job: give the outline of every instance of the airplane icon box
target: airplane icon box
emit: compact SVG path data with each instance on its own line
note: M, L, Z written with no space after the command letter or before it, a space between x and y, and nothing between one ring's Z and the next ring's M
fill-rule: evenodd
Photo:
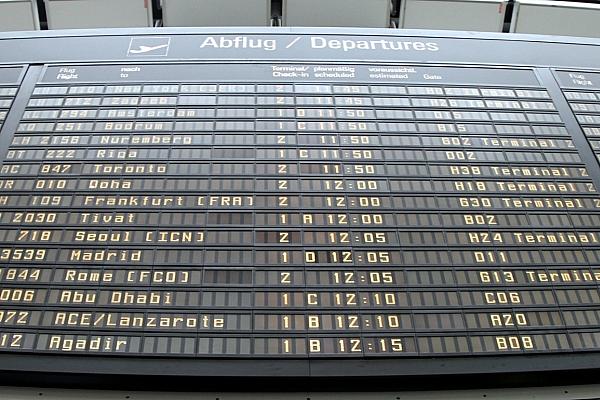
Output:
M154 37L150 36L148 37L136 37L131 39L128 50L127 56L131 57L148 56L167 56L169 51L171 37Z

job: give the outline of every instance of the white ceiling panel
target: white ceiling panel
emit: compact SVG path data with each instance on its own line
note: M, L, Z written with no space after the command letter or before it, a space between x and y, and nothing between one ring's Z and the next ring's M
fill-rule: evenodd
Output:
M95 28L138 27L153 27L152 9L150 0L45 0L48 19L48 25L49 29Z
M438 29L457 30L501 32L506 11L506 1L502 0L403 0L400 18L400 28L415 29Z
M163 26L167 27L172 26L269 26L271 18L271 0L162 0L163 18Z
M328 26L339 27L344 26L367 27L378 27L385 28L389 27L390 22L391 0L283 0L283 26Z
M39 30L39 19L37 6L35 0L0 0L0 31L14 31L35 30Z
M600 5L596 4L558 1L530 0L522 0L516 2L511 24L511 32L557 35L577 36L600 37Z

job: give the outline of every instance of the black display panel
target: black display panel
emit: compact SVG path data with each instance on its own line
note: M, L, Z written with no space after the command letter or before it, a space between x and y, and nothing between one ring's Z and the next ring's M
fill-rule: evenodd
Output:
M152 38L167 43L152 50L142 46L145 36L120 38L130 45L121 57L108 57L103 64L85 59L47 60L25 66L0 68L0 158L0 352L10 371L151 376L282 377L389 377L592 370L600 366L600 198L598 194L600 141L600 73L552 68L517 59L512 67L483 58L479 65L464 65L459 55L443 63L425 56L448 50L444 40L401 41L407 54L421 53L421 62L354 60L350 42L359 50L395 50L390 44L361 49L360 36L329 40L330 60L318 62L309 54L281 55L265 35L260 48L273 54L250 61L219 59L219 48L198 39L208 54L186 58L168 52L185 38L174 35ZM82 48L108 41L108 37L77 37ZM492 41L498 50L527 43L518 37L513 41ZM241 39L215 39L219 46L255 43ZM302 32L297 40L315 44L321 40ZM574 51L592 44L567 45ZM472 39L474 52L484 39ZM5 39L0 47L24 39Z
M24 69L20 67L8 67L4 68L0 67L0 129L1 129L18 89L18 85L20 81L21 76L24 71Z

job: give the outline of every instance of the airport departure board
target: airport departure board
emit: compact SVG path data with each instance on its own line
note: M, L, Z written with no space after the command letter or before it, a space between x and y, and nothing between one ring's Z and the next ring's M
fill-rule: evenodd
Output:
M139 365L187 360L184 375L228 375L227 371L208 373L193 369L196 361L206 366L246 360L246 370L233 375L278 375L252 360L267 362L271 369L295 360L300 367L289 375L321 376L337 373L317 367L325 360L343 376L362 375L343 366L354 361L374 377L382 361L389 376L411 375L410 363L441 358L449 369L456 360L466 360L482 373L492 358L512 371L545 369L534 363L552 355L559 370L561 359L600 353L600 83L599 62L587 58L597 44L514 40L389 36L351 36L267 31L246 35L198 33L163 35L36 36L1 40L0 95L0 352L14 361L44 359L51 364L88 365L68 372L92 373L96 362L121 363L133 360Z

